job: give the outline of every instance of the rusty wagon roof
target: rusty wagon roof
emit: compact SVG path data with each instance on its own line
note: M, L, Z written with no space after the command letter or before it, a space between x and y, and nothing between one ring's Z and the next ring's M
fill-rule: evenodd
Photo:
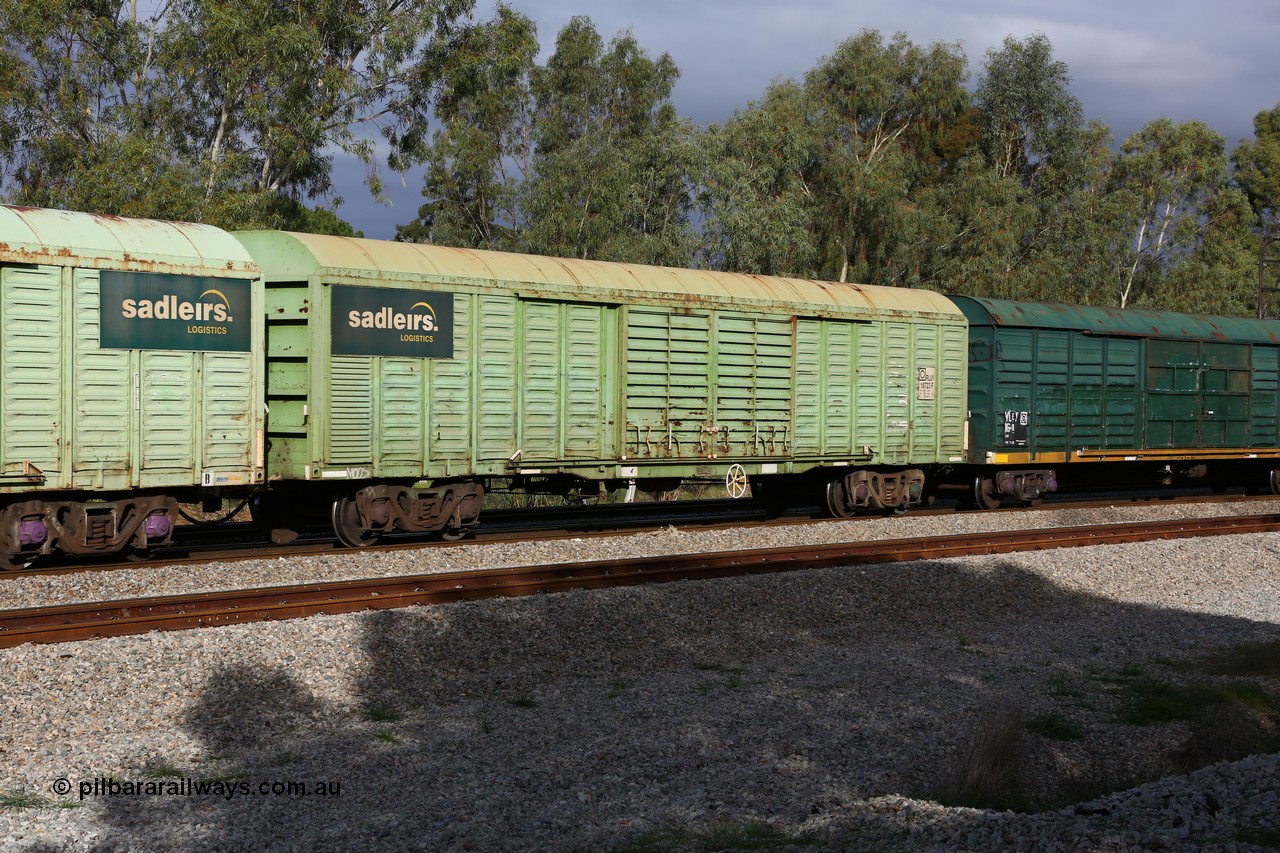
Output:
M811 307L820 311L885 312L933 316L943 315L962 322L959 310L942 295L926 290L809 281L798 279L559 258L366 239L284 232L236 232L269 275L319 275L375 282L425 276L433 280L463 279L483 282L521 284L586 294L627 293L653 294L669 300L687 296L694 300L710 298L794 308Z
M1069 329L1107 335L1187 339L1252 343L1280 343L1280 321L1245 318L1187 314L1177 312L1035 303L971 297L954 297L955 302L974 326L1027 327L1045 329Z
M227 232L209 225L150 220L27 207L0 205L0 261L11 262L188 274L257 277L258 270L247 250Z

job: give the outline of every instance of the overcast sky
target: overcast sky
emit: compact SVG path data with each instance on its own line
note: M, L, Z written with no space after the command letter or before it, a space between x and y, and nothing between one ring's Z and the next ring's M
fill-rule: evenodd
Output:
M573 15L588 15L606 41L628 28L651 57L668 52L682 73L672 97L679 112L701 124L722 121L761 96L770 81L800 77L845 38L871 27L887 37L901 30L915 43L958 42L969 61L972 83L988 49L1001 47L1005 37L1044 33L1053 44L1055 57L1069 66L1072 92L1082 101L1086 118L1104 120L1119 142L1146 123L1162 116L1178 122L1201 119L1227 139L1228 151L1251 133L1253 116L1280 103L1280 3L1275 0L1055 0L646 0L509 0L511 5L536 21L545 60L559 31ZM419 180L410 175L404 188L396 176L388 176L392 206L374 204L360 185L363 167L338 161L333 179L345 201L338 213L370 237L392 238L396 224L412 220L421 201ZM477 14L487 18L494 4L481 0Z

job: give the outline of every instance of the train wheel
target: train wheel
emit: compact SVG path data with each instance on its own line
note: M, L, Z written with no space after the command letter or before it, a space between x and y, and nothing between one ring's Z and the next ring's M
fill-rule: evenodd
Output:
M437 535L441 541L454 542L461 540L468 535L468 530L464 529L449 528L447 527L440 530Z
M826 495L828 509L832 515L838 518L852 518L854 513L848 504L846 493L842 480L832 480L827 485Z
M1280 494L1280 469L1272 469L1269 475L1268 481L1270 490L1273 494Z
M377 543L381 537L381 531L369 530L363 527L355 500L350 497L342 496L335 499L332 508L332 519L334 531L341 542L349 547L358 548L370 546Z
M1002 502L1001 498L996 494L994 484L991 478L976 477L974 482L973 495L976 504L980 509L989 510L998 508Z

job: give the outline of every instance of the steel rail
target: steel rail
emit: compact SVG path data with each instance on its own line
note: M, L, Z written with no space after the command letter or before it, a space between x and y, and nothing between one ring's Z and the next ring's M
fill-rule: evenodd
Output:
M967 534L951 536L637 558L621 560L442 573L169 596L144 599L0 611L0 649L27 643L52 643L166 630L206 627L409 606L694 579L834 567L1206 536L1280 531L1280 514Z

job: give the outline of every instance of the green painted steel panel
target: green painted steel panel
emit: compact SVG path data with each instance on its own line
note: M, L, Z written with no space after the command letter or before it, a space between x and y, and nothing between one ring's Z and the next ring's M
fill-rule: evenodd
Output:
M1103 446L1104 430L1105 390L1103 373L1106 339L1080 336L1070 340L1071 346L1070 361L1072 368L1069 378L1069 407L1067 415L1071 446L1099 448Z
M565 334L561 324L562 305L546 302L534 302L523 304L523 323L522 396L519 411L521 419L521 436L519 444L523 461L563 458L564 453L561 430L562 388L561 341Z
M1249 343L1233 344L1210 341L1175 341L1155 339L1148 342L1146 407L1148 412L1148 441L1152 447L1245 447L1251 444L1250 404L1252 360Z
M823 440L827 407L823 404L824 390L824 369L827 365L824 326L820 321L811 319L798 319L796 326L795 385L795 431L793 449L797 456L819 455L823 452ZM846 399L842 410L846 416L851 410ZM852 359L844 359L843 364L852 365Z
M198 421L194 413L197 389L196 353L168 351L143 351L140 360L140 368L136 376L139 413L141 470L138 485L149 486L173 481L174 475L185 474L189 482L197 466L195 428Z
M820 325L822 333L818 356L823 373L822 390L818 398L819 424L816 428L818 442L812 451L823 455L862 455L855 434L855 413L854 408L856 365L855 344L860 324L852 322L823 321ZM797 431L801 413L797 412Z
M518 301L511 297L481 297L477 302L477 346L473 356L477 365L477 442L475 456L477 461L508 461L516 452L516 412L513 403L517 398L518 329L517 318Z
M708 312L674 314L667 310L631 308L626 311L626 380L625 427L626 453L633 458L695 458L698 448L706 443L711 398L709 365L714 361L711 345L711 318Z
M200 466L204 470L227 471L248 471L253 464L254 431L256 427L251 416L255 406L255 387L245 379L253 373L253 355L246 353L200 353L196 357L201 363L201 392L192 422L203 424Z
M848 456L860 452L854 445L854 392L856 323L802 319L796 325L795 455L802 457L828 455Z
M1071 379L1072 361L1069 333L1055 330L1036 330L1034 340L1034 388L1031 407L1037 444L1063 447L1068 443L1068 387Z
M997 446L997 406L995 398L996 345L994 328L982 326L970 326L968 340L968 401L969 443L972 461L982 461L983 454Z
M299 477L315 459L310 445L309 414L313 385L309 320L314 303L309 282L290 280L269 283L263 290L265 320L266 380L265 400L267 409L267 471L275 476L287 471Z
M0 400L3 474L22 474L28 464L38 467L46 477L45 486L56 487L66 484L62 453L63 415L61 408L64 373L63 363L62 272L59 267L45 267L0 269L0 321L3 327L3 341L0 345L0 368L3 372Z
M884 372L883 376L884 410L883 438L880 447L880 461L891 464L906 464L912 460L911 435L911 399L914 389L914 371L912 367L912 325L905 323L890 322L884 324Z
M793 328L789 320L721 312L716 321L717 347L714 427L719 429L714 436L708 435L708 443L714 442L720 452L749 457L784 456L792 438L792 380Z
M101 349L97 343L100 324L98 274L95 270L75 270L73 275L74 303L74 334L72 408L73 431L72 452L73 485L84 488L127 488L132 481L131 450L132 414L132 355L129 351Z
M1280 347L1253 346L1252 351L1252 400L1250 429L1251 447L1275 447L1280 440L1280 367Z
M1035 413L1032 406L1032 387L1034 380L1034 329L1004 329L998 340L1000 354L995 362L994 424L996 431L997 447L1004 449L1017 448L1037 449L1035 443L1036 428ZM1020 428L1026 425L1025 432Z
M1100 446L1105 449L1138 447L1142 445L1142 433L1145 422L1145 412L1141 405L1141 397L1138 391L1142 361L1141 341L1133 338L1106 338L1105 343L1104 372L1104 437ZM1095 448L1100 445L1082 443L1073 447Z
M855 359L856 368L854 396L855 426L855 452L864 445L870 447L875 461L881 461L879 456L887 445L885 397L887 388L885 382L886 363L883 350L884 323L868 323L856 326Z
M913 325L910 356L907 366L907 397L909 405L909 437L910 457L907 461L926 459L932 461L938 453L936 381L940 342L937 327ZM922 378L921 369L931 368L934 377L931 387L934 400L925 399L921 389Z
M290 362L274 360L268 364L268 387L274 396L306 396L309 391L309 366L304 360Z
M427 371L423 360L416 358L379 358L380 375L378 402L378 428L375 435L378 444L377 467L384 476L413 477L421 476L426 460L426 427L423 416L426 392L425 384Z
M609 385L607 366L611 353L605 349L611 339L608 326L613 312L603 306L566 304L537 301L522 303L523 361L521 368L521 436L519 442L522 465L564 459L602 459L607 440L605 388Z
M563 407L565 443L563 457L571 459L606 459L616 456L613 425L618 421L614 413L613 370L611 363L615 357L618 309L606 306L569 304L562 307L567 334L563 337L567 404Z
M323 461L327 464L342 466L368 466L373 464L373 408L376 390L373 386L372 356L332 356L330 362L328 442Z
M938 416L938 461L943 462L962 461L966 435L965 425L969 404L967 393L968 373L968 329L953 325L941 326L941 340L936 385Z
M476 339L472 306L474 297L460 293L455 299L455 358L451 360L431 360L430 365L430 393L428 399L427 421L430 425L430 458L444 475L469 471L474 463L472 448L472 363L473 343Z

